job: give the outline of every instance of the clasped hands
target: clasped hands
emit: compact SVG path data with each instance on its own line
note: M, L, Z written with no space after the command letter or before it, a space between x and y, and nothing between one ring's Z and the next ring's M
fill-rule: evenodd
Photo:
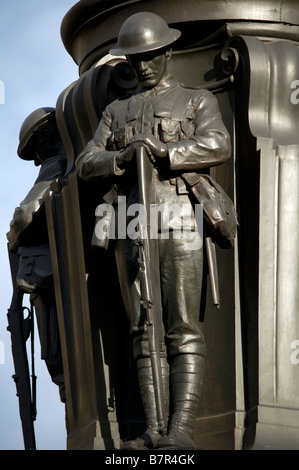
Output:
M138 147L144 147L146 150L149 157L152 162L156 162L156 156L158 159L167 157L168 153L167 145L159 140L154 135L148 134L140 134L133 137L128 143L124 150L121 151L116 157L116 163L119 168L125 167L133 158Z

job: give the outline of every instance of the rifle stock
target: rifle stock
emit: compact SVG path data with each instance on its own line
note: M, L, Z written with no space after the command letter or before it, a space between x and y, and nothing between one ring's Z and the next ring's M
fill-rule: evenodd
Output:
M8 322L7 330L10 332L12 353L15 373L13 376L16 386L17 394L19 401L19 409L22 427L25 450L36 450L35 436L33 423L36 418L35 395L35 382L36 378L34 374L34 365L32 368L32 389L31 387L30 374L27 355L26 344L31 332L33 342L32 320L32 314L29 309L23 306L23 297L24 295L17 285L18 259L18 254L9 252L9 256L13 287L13 292L11 304L7 314ZM24 313L27 309L29 312L28 318L24 318Z
M137 170L139 191L139 201L146 209L147 219L146 226L139 225L139 237L136 244L139 250L139 269L141 281L141 305L145 310L148 339L152 370L156 404L157 415L157 419L159 426L159 431L163 434L166 427L166 414L164 398L161 362L160 353L161 349L163 325L162 324L162 315L161 298L159 278L159 264L157 240L151 239L150 234L149 216L150 212L152 167L144 148L140 147L136 151ZM155 279L155 286L153 286L152 279Z

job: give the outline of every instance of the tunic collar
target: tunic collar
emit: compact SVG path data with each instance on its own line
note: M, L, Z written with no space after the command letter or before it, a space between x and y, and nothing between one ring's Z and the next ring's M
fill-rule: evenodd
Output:
M165 78L160 81L158 85L150 90L146 90L142 88L137 89L137 93L141 93L145 96L156 95L160 95L165 93L172 89L177 87L179 84L176 79L173 78L171 74L168 74Z

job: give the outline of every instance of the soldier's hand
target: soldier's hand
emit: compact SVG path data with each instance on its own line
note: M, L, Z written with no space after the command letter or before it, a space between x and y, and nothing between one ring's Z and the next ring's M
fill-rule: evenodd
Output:
M132 160L135 154L137 148L142 146L142 144L138 142L133 142L135 143L129 143L127 147L123 150L115 157L115 161L117 166L122 169L129 165L129 164Z
M152 154L160 158L164 158L167 157L168 153L168 149L166 144L162 142L153 135L149 134L140 134L135 136L130 140L130 144L133 144L138 143L142 144L149 149Z

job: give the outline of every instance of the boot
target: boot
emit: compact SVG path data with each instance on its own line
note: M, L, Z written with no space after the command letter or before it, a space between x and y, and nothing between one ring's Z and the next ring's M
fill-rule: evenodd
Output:
M133 440L127 441L121 444L120 450L146 450L155 448L161 436L158 423L157 416L152 371L150 358L142 358L137 360L137 365L138 379L141 398L142 403L146 420L146 429L145 433ZM163 387L165 407L168 413L169 381L169 369L167 361L165 357L162 357L161 360Z
M168 434L160 439L157 445L157 449L179 449L192 450L196 449L194 441L194 426L200 400L203 381L204 369L204 357L193 354L183 354L173 359L171 366L171 381L173 404L173 412L170 420Z

